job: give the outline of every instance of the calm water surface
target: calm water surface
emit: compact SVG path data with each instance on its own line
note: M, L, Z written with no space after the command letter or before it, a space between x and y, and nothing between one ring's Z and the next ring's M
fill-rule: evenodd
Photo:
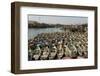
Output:
M38 35L38 34L43 33L48 33L57 32L61 32L63 31L59 28L41 28L43 29L39 28L29 28L28 31L28 39L31 39Z

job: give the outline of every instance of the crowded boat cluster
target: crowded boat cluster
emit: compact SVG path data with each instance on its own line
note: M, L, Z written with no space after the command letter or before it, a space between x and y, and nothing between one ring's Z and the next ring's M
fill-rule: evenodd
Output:
M32 39L29 39L28 42L28 60L48 60L63 59L73 59L84 58L88 58L88 50L87 52L88 46L88 41L87 36L88 38L87 29L85 32L79 31L73 31L75 32L71 31L56 32L50 33L41 33L36 36Z

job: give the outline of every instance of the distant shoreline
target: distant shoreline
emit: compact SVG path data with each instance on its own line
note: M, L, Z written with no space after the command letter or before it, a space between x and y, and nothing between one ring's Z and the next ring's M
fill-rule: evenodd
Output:
M50 24L44 23L40 23L36 21L32 21L34 22L28 23L28 28L54 28L65 27L63 28L67 27L65 28L70 27L75 28L80 26L84 26L82 25L87 26L87 23L81 24L77 24L73 25L73 24L68 25L60 24Z

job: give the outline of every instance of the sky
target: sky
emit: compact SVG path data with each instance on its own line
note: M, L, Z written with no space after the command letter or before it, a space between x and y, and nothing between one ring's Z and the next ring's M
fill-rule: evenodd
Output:
M82 17L68 16L56 16L50 15L52 16L48 15L28 15L28 21L36 21L40 23L44 23L53 24L83 24L88 23L88 18L86 17Z

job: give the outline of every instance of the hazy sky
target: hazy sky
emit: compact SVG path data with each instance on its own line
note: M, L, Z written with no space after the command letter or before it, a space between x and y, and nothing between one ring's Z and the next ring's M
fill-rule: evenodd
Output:
M44 15L28 15L28 21L37 21L41 23L45 23L56 24L81 24L88 23L88 18L86 17L82 17L68 16L50 16L46 15L48 16Z

